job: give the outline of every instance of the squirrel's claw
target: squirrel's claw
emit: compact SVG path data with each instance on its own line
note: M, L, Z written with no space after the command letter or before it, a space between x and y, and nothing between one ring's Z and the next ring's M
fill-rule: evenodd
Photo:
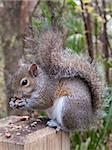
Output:
M14 109L15 107L16 109L16 106L14 102L12 101L9 102L10 107Z
M61 130L62 130L60 126L59 125L56 129L56 133L57 133Z

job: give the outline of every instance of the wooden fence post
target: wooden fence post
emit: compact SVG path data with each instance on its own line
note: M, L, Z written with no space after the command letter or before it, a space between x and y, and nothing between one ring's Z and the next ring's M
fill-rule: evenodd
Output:
M60 130L57 134L55 130L48 127L45 127L45 125L35 125L30 128L30 126L28 126L28 121L24 121L19 119L22 117L16 116L11 116L0 120L0 150L70 150L70 143L68 134L61 131Z

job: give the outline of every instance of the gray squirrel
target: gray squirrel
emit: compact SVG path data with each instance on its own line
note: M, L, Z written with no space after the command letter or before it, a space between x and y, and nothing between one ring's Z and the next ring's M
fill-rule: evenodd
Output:
M58 127L65 131L80 130L86 129L95 123L97 119L98 114L98 110L100 109L102 101L102 85L101 78L97 70L97 66L95 62L92 62L84 56L76 54L72 54L69 49L63 47L63 43L61 35L59 32L51 30L45 32L40 35L39 39L35 40L34 38L35 46L36 44L35 52L37 63L24 63L20 65L12 79L11 83L14 94L10 101L10 105L12 108L25 109L34 109L44 111L48 113L48 116L51 120L47 122L47 125L51 127Z

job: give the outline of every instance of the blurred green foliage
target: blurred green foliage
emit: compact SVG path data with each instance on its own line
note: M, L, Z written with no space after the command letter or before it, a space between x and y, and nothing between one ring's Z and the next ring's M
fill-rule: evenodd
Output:
M78 131L72 134L71 135L71 142L72 144L71 149L78 150L111 150L112 148L112 95L112 86L111 86L109 87L108 87L105 93L104 102L105 113L102 115L104 115L104 119L99 123L99 125L97 129L90 129L86 131L82 132ZM55 14L57 18L56 25L59 29L63 26L64 30L67 32L65 36L65 42L66 46L70 48L75 52L79 53L82 52L86 52L87 46L85 35L86 30L85 32L84 23L82 17L82 11L79 0L67 0L65 1L64 8L62 16L61 16L59 11L63 6L63 1L61 0L62 1L58 1L60 5L58 9L53 13ZM41 17L36 16L32 17L32 25L33 27L37 32L47 28L51 28L52 20L52 15L50 10L46 2L47 1L41 1L41 2L39 6L41 14L42 14ZM101 16L97 13L92 5L89 5L87 9L90 14L91 14L91 19L93 23L94 21L94 26L92 26L92 34L94 46L95 48L96 41L97 39L97 46L98 50L102 49L102 45L100 41L102 34L101 34L104 21ZM1 73L0 71L0 92L1 96L0 103L0 109L3 107L5 98L3 88L4 81L3 76L3 72ZM112 59L107 60L102 56L102 52L101 51L97 51L97 58L101 63L105 65L105 63L108 68L112 68ZM112 31L111 27L112 21L111 17L108 13L109 18L108 21L110 25L107 29L108 31L109 40L110 44L110 47L112 47ZM1 46L0 49L0 68L4 68L4 61ZM2 114L0 111L0 117L2 117L6 115L3 110ZM15 42L15 37L13 37L12 42L12 47ZM88 3L91 1L89 0L83 0L84 3ZM110 4L107 6L110 12L111 8ZM42 111L41 115L43 116L45 115Z
M105 87L104 108L102 108L106 111L102 112L104 117L104 118L99 124L98 128L92 129L88 129L87 131L81 132L77 131L77 132L71 134L71 140L72 146L71 144L71 149L78 150L110 150L111 141L110 137L112 136L112 88L108 86L107 91ZM60 30L60 26L62 26L66 29L67 33L65 39L65 43L67 47L72 49L73 51L78 53L86 51L87 47L84 24L82 17L82 10L80 5L80 1L76 0L66 0L65 3L63 14L61 20L59 17L56 25ZM94 46L94 48L97 41L97 48L99 49L103 48L101 47L100 38L104 21L101 16L97 13L96 13L94 8L90 5L88 7L88 11L91 15L91 19L94 24L93 28L92 29L92 33ZM51 15L52 16L51 12L49 8L45 2L40 3L40 8L42 9L43 19L32 18L33 26L35 28L38 30L42 30L44 28L51 28L52 19ZM108 68L112 68L112 61L111 59L107 61L103 56L100 50L96 54L97 59L103 64L106 64ZM87 0L83 0L84 3L88 3L91 1ZM111 34L109 39L110 40L111 38ZM57 11L56 13L59 15ZM62 3L59 4L62 5ZM102 67L103 66L99 67L102 68ZM104 70L100 71L103 72L103 71Z

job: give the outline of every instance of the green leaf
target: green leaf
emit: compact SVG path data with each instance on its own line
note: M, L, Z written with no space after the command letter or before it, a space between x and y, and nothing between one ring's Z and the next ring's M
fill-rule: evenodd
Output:
M92 14L94 11L94 7L90 6L87 6L87 9L90 14Z
M46 3L42 3L40 6L42 10L43 15L46 19L47 17L47 19L50 24L51 20L51 13Z
M83 0L83 3L90 3L92 1L88 0Z
M32 26L37 29L41 29L42 27L42 22L40 20L33 18L32 19Z
M71 7L76 7L77 6L77 2L76 4L75 0L67 0L67 4L73 6Z
M112 60L108 60L107 63L108 68L112 68Z
M85 49L85 42L86 44L85 40L85 36L79 33L75 34L73 34L68 37L67 42L67 47L71 48L72 49L76 52L78 53L83 50Z

